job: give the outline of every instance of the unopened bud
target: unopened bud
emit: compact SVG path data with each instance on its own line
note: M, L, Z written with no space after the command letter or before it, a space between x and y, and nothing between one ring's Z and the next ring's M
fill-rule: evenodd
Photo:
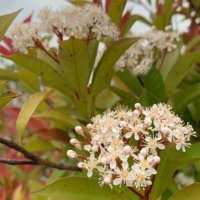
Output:
M109 163L109 159L105 158L107 157L102 157L101 159L101 163L104 164L108 164Z
M112 178L110 176L106 176L104 179L104 183L106 184L110 184L112 182Z
M141 114L140 113L138 110L134 110L133 113L134 116L137 117Z
M132 150L130 146L128 145L123 148L123 152L126 154L130 154Z
M98 152L99 148L98 145L94 145L93 147L92 145L92 151L94 152Z
M67 156L73 159L74 158L76 158L78 154L74 151L72 150L68 150L67 152Z
M142 107L140 103L135 103L134 107L136 108L134 109L141 110L142 108Z
M84 136L83 129L81 126L77 126L76 125L75 130L79 135Z
M120 127L122 128L126 128L128 124L126 123L128 122L122 121L120 123Z
M78 167L82 169L85 168L85 163L83 162L79 162L78 165Z
M148 117L144 119L144 124L149 127L150 125L151 127L152 121L149 117Z
M74 146L78 149L81 150L81 145L79 141L75 139L71 139L70 142L70 144Z
M140 155L141 154L145 156L148 152L146 148L142 148L140 151Z
M93 125L91 124L87 124L86 128L90 131L93 129Z
M159 164L160 162L160 157L158 156L154 156L154 159L155 163Z
M170 133L170 129L167 127L162 127L161 130L161 132L165 134L169 134Z

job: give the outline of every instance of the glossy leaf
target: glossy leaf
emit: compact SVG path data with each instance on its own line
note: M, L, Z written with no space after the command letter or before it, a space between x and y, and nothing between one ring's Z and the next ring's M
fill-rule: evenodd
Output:
M70 128L73 128L78 125L81 125L77 120L71 117L70 117L64 113L56 110L49 110L45 111L41 113L34 115L35 118L46 119L55 121L63 123L64 125Z
M4 36L7 30L13 21L19 13L21 11L18 11L13 13L0 16L0 39L1 41Z
M200 183L195 183L187 187L177 191L176 193L169 198L169 200L199 200L200 194Z
M186 108L187 105L195 99L199 97L200 95L200 83L195 83L197 84L194 84L188 87L184 92L178 99L177 103L175 104L174 109L177 113L183 112Z
M108 186L104 186L102 189L99 185L98 182L90 178L78 177L66 177L68 178L63 178L56 181L33 193L34 194L42 195L43 196L50 197L54 199L59 199L80 200L93 200L98 198L98 200L122 200L122 196L113 190L111 190Z
M109 4L108 10L108 14L110 17L113 23L114 22L117 26L119 25L122 14L123 11L126 4L127 0L111 0L111 2Z
M61 43L59 54L60 61L61 65L60 67L61 73L63 73L64 74L66 79L73 90L81 97L78 98L86 98L87 90L87 85L89 80L90 74L90 56L88 47L88 43L87 41L75 39L72 38L68 40Z
M145 17L138 15L134 15L136 14L132 15L129 17L122 30L121 33L122 36L126 35L131 28L134 24L135 23L138 21L145 23L143 24L151 25L151 21L150 23Z
M175 171L178 165L178 161L180 154L180 152L176 150L174 145L170 145L172 146L168 146L164 151L162 151L160 156L161 160L161 161L158 168L157 173L153 187L150 197L151 197L151 200L155 200L165 191L168 186Z
M19 135L18 135L20 140L22 136L25 128L28 122L35 111L42 101L43 101L50 95L52 91L50 90L46 90L48 91L40 92L36 93L30 96L29 97L28 99L22 107L17 119L16 124L16 128Z
M1 109L8 103L13 99L17 97L16 94L15 94L11 92L9 92L2 94L0 97L0 109Z
M144 83L145 88L158 99L159 102L164 102L166 98L165 93L165 86L161 75L159 71L154 67L155 68L152 68L148 74L143 77Z
M124 82L126 85L131 91L132 92L138 95L142 95L141 94L143 90L143 88L140 83L137 77L133 75L126 69L125 70L117 72L116 74L119 79L120 77L120 80Z
M112 76L114 64L119 58L136 40L135 38L130 38L132 39L122 39L116 42L115 42L106 50L98 64L94 73L93 79L92 82L92 94L95 95L97 94L107 87L110 82Z
M164 83L169 72L176 63L180 55L180 51L181 50L177 49L171 52L167 53L161 66L160 72L163 78L164 81Z
M66 82L66 77L63 76L63 74L59 73L58 70L54 69L48 64L42 60L35 57L31 55L17 55L15 56L5 57L15 62L17 64L36 74L40 77L41 77L42 81L45 85L56 89L68 96L71 96L72 92L71 88L69 86Z
M179 164L179 165L192 164L198 161L200 161L200 153L199 155L200 149L200 143L194 143L196 144L191 144L193 145L189 148L187 148L186 152L182 152L180 157Z
M25 149L32 152L43 151L52 150L56 150L56 147L49 142L48 142L44 140L38 139L34 139L29 141L28 141L25 146Z
M199 60L200 56L200 51L196 51L194 52L185 54L185 55L180 58L179 59L175 65L170 71L166 79L166 90L168 93L173 92L176 88L181 82L191 68L192 64Z

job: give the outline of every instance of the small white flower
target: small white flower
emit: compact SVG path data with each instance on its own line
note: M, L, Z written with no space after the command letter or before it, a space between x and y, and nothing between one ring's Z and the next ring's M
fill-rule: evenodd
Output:
M114 170L117 175L117 178L114 179L113 184L116 185L121 185L123 183L127 186L131 187L133 183L132 175L128 168L128 162L124 162L122 163L122 167L121 169L117 167Z

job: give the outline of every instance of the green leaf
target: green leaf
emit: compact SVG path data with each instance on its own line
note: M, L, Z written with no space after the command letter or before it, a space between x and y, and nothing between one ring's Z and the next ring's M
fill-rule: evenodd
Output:
M141 95L141 94L143 90L143 88L140 83L137 77L133 75L126 69L122 70L124 71L118 71L116 74L118 78L119 76L120 80L122 80L131 91L132 92L138 94L136 95Z
M121 98L121 103L129 106L130 107L134 108L134 104L136 103L136 100L132 94L122 90L116 87L112 86L110 88L111 92L112 91L116 94Z
M109 6L108 10L108 14L110 17L112 21L113 22L118 26L120 22L123 11L126 4L127 0L111 0Z
M144 23L148 25L151 25L151 22L150 22L145 18L143 16L137 15L131 15L126 22L122 30L121 31L121 35L124 36L125 36L134 24L135 22L139 21Z
M0 39L1 41L4 36L7 30L13 21L19 13L21 10L18 11L13 13L0 16Z
M166 91L169 93L174 91L181 82L191 68L191 65L196 62L200 59L200 51L194 51L196 52L188 53L187 53L180 58L179 59L175 65L170 71L166 79Z
M8 103L13 99L17 97L16 94L15 94L11 92L9 92L2 94L0 97L0 109L1 109Z
M162 195L162 194L166 189L170 183L172 177L178 165L178 161L180 154L180 152L175 149L174 145L170 145L172 146L168 146L164 151L162 151L160 156L161 160L161 161L158 168L157 173L153 187L150 197L151 197L151 200L155 200Z
M187 52L191 50L196 46L199 44L200 44L200 36L197 36L195 37L190 41L188 43L185 50Z
M184 111L185 110L187 105L195 99L200 96L200 83L195 83L197 84L194 84L188 87L180 97L179 97L177 102L174 107L175 112L179 113Z
M154 66L146 76L143 76L144 84L145 88L158 99L159 102L164 102L166 98L165 93L165 86L161 75L159 71L158 71Z
M173 195L168 199L171 200L199 200L200 194L200 183L196 182L198 183L195 183L183 189L179 190Z
M3 80L1 81L0 82L0 93L4 92L3 91L7 86L7 81Z
M97 181L94 180L89 178L79 177L66 177L68 178L63 178L56 181L33 193L34 194L42 195L43 196L50 197L54 199L83 200L92 200L96 199L101 200L122 200L122 199L121 195L113 190L111 190L107 185L102 188L98 185Z
M122 39L116 42L115 42L106 50L98 64L95 70L92 82L92 94L95 95L102 91L104 89L109 85L112 76L113 70L113 68L115 63L120 57L133 43L137 41L138 40L134 38L128 39Z
M62 112L55 110L48 110L41 113L37 114L36 114L32 117L43 119L53 120L54 121L63 123L64 125L70 128L74 128L75 126L80 125L82 126L82 124L80 123L75 119Z
M164 59L163 63L161 67L160 72L163 78L164 82L165 82L166 79L169 72L176 63L178 59L178 58L180 55L180 50L178 49L175 50L169 53L167 53Z
M25 146L25 149L32 152L43 151L52 150L56 150L56 147L53 145L48 141L47 141L40 139L34 139L29 141L28 141Z
M40 92L36 93L30 96L29 97L28 99L22 107L17 119L16 124L16 129L19 135L19 139L20 141L23 134L25 128L32 115L40 104L43 101L51 94L52 90L46 90L48 91Z
M154 21L156 28L160 29L164 29L166 26L170 24L171 17L173 13L173 9L174 11L173 6L174 0L166 0L168 1L164 1L164 2L161 15L157 16L156 15L156 19Z
M198 161L200 161L200 153L199 155L200 149L200 143L194 143L196 144L192 144L192 146L185 151L187 152L182 152L180 157L179 164L179 165L192 164Z
M63 73L71 88L78 93L80 99L85 98L86 98L87 92L87 86L90 76L90 58L88 42L85 40L72 39L74 38L68 40L61 43L59 54L60 61L61 65L60 67L61 73Z
M56 89L60 91L66 95L69 96L73 93L71 89L67 83L65 82L67 81L65 76L62 74L57 71L59 70L54 69L49 65L45 62L31 55L15 55L17 56L12 56L6 57L6 58L11 60L23 67L36 74L40 77L45 85Z

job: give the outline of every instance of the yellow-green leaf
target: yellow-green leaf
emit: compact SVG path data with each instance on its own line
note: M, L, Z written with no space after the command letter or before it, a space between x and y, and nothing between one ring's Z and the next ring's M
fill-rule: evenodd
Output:
M0 16L0 40L3 38L7 30L13 21L19 13L21 11L18 11L13 13Z
M2 94L0 97L0 109L1 109L8 103L13 99L16 98L16 94L15 94L11 92L9 92Z
M16 122L16 128L19 135L19 139L21 139L22 136L25 128L28 122L35 111L43 100L44 100L51 94L52 90L47 90L47 91L35 93L36 94L31 95L22 107Z
M34 115L35 118L45 119L52 120L58 122L60 122L66 126L70 128L73 128L78 125L83 125L80 123L75 119L71 117L64 113L57 110L48 110L46 111L45 111L41 113Z
M170 200L199 200L200 198L200 183L198 182L196 183L195 183L181 190L179 190L173 195L168 199Z
M101 187L99 186L97 181L94 180L89 178L79 177L66 177L68 178L63 178L56 181L33 193L34 194L43 195L41 196L51 197L52 199L59 200L88 200L92 200L96 199L101 200L122 200L122 199L121 195L113 190L112 190L107 186Z

